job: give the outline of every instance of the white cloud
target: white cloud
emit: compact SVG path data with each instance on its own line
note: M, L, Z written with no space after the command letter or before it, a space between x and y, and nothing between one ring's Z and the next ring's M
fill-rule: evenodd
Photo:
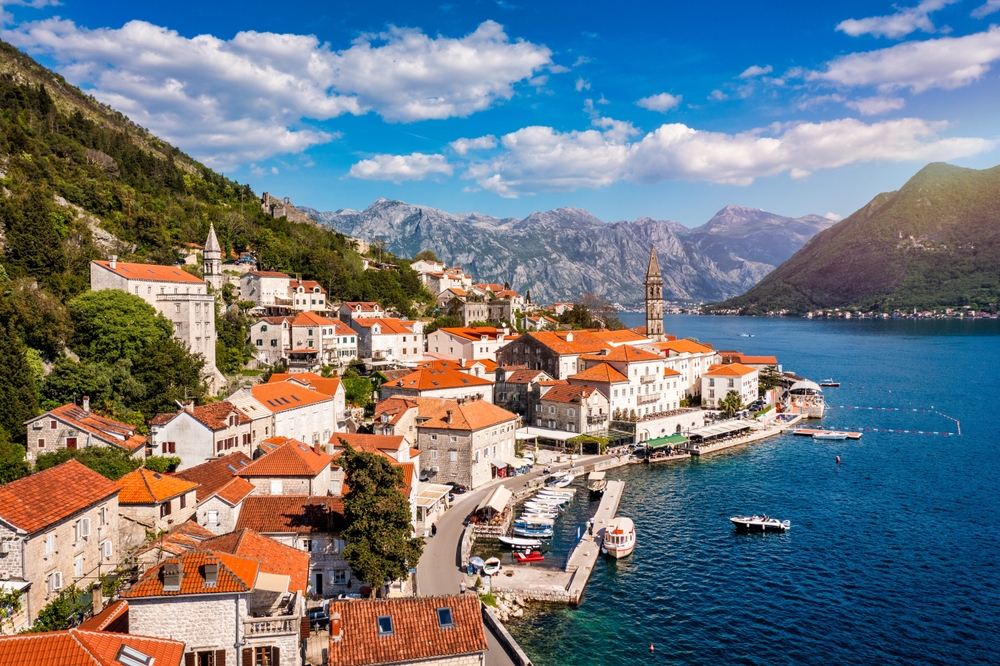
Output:
M450 176L453 172L453 168L443 155L432 154L413 153L409 155L397 155L379 154L370 159L361 160L353 165L349 172L350 176L358 179L391 181L398 184L407 180L422 180L430 176L438 174Z
M986 0L988 1L974 10L971 14L972 17L980 19L992 14L1000 10L1000 0Z
M592 87L590 83L581 77L576 79L575 86L576 91L588 90Z
M863 116L876 115L903 108L905 104L905 100L897 97L890 97L874 96L876 97L861 98L851 101L845 103L846 106L858 110Z
M648 185L672 179L749 186L755 179L787 172L792 178L804 178L816 170L860 163L945 160L977 154L993 148L996 142L977 138L946 138L939 136L947 125L913 118L869 124L853 119L770 127L734 134L700 131L681 124L665 124L636 141L637 130L632 125L604 117L594 120L595 130L560 132L550 127L528 127L501 137L502 153L491 159L470 165L462 177L475 180L480 187L508 198L545 191L567 191L582 188L600 188L622 180Z
M794 106L799 110L806 110L831 103L842 103L846 100L842 95L836 94L829 94L827 95L820 95L809 97L805 97L798 100Z
M878 37L901 38L917 30L932 34L936 29L928 15L958 1L959 0L924 0L914 7L897 8L896 14L858 19L847 19L838 24L836 29L852 36L858 36L868 34Z
M640 99L635 103L641 107L652 111L665 112L678 106L682 100L682 95L675 96L668 93L662 93Z
M832 221L837 222L841 221L843 218L843 216L833 212L828 212L824 217Z
M463 38L430 37L417 30L392 28L382 34L361 36L351 47L337 52L313 36L250 32L240 32L227 42L207 34L188 39L171 30L141 21L131 21L119 29L86 29L59 18L27 23L1 33L4 39L26 50L51 56L69 81L86 86L96 97L131 116L135 121L215 167L225 168L282 153L294 153L335 138L336 134L309 127L302 119L327 120L346 113L358 115L373 111L392 123L468 116L513 96L515 85L552 64L550 49L520 40L510 40L499 24L488 20Z
M714 89L710 94L707 99L718 101L723 101L728 99L728 96L722 91L718 89Z
M740 74L738 78L751 78L767 74L773 71L772 65L768 65L764 67L754 65L749 67Z
M5 8L9 6L18 6L39 9L49 6L59 6L61 3L57 0L0 0L0 22L5 24L13 21L13 16Z
M449 144L453 151L459 155L464 155L471 150L483 150L495 148L497 144L496 136L491 135L487 135L481 137L469 139L470 138L461 138L451 142Z
M805 79L847 86L875 86L883 93L907 87L917 93L932 88L952 89L968 85L980 78L990 69L990 64L1000 58L1000 27L992 26L987 31L956 38L949 37L904 43L880 50L849 54L827 62L825 71L808 72Z
M572 66L574 68L587 63L592 62L591 58L581 55L575 61Z

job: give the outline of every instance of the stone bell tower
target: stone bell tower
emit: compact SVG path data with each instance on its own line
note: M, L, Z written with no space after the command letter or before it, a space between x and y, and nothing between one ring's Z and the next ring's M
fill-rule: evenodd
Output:
M655 341L664 341L663 321L662 276L654 246L651 251L645 282L646 296L646 336Z
M223 277L221 268L222 258L222 251L214 229L214 224L211 224L209 234L203 250L203 275L205 282L212 286L216 291L221 290L223 283Z

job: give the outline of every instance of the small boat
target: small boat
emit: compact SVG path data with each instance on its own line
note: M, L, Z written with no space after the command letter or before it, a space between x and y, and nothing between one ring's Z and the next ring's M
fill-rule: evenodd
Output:
M822 387L840 387L840 382L835 381L831 378L820 381L819 384Z
M790 529L790 521L787 520L781 521L775 518L771 518L765 515L759 516L755 514L749 517L745 516L737 516L730 518L731 522L735 525L738 531L751 532L783 532Z
M740 337L746 337L750 338L754 337L754 334L742 333L741 332Z
M554 525L554 519L550 518L532 518L530 519L522 517L514 521L513 530L514 534L518 536L541 538L548 538L553 535Z
M529 553L514 553L513 557L517 563L540 562L544 561L544 555L539 551L533 551Z
M848 433L844 432L824 432L822 433L815 433L812 435L812 439L817 440L846 440L848 437Z
M563 488L569 485L575 481L575 476L568 474L551 484L553 486L557 488Z
M557 506L562 506L570 501L570 497L561 497L537 495L527 500L542 504L549 504Z
M561 480L566 476L567 476L568 472L564 471L560 471L558 472L554 472L550 474L548 479L545 480L546 485L553 485L557 482Z
M592 497L593 496L599 496L603 494L607 486L606 473L607 472L601 471L589 473L587 487Z
M634 550L636 543L636 537L634 524L632 520L626 517L617 517L610 520L603 537L602 552L616 558L622 558L631 554Z
M502 567L499 558L491 557L485 561L482 570L485 575L493 576L499 573Z
M529 502L524 505L525 513L548 515L549 516L557 516L560 512L559 507L551 505L536 504Z
M508 537L504 536L499 538L500 542L512 548L517 548L521 549L526 548L539 548L542 544L542 540L531 538ZM470 558L470 565L472 562L472 558Z
M575 489L563 489L545 488L538 491L537 496L550 497L569 500L575 496Z

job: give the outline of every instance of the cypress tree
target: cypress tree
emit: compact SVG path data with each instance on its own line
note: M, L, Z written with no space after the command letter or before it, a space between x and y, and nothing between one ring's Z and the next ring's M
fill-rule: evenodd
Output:
M53 203L46 191L40 188L32 188L27 194L16 202L6 201L0 210L0 217L6 230L7 254L11 264L19 269L25 275L36 278L44 278L55 273L61 273L66 267L65 254L62 242L49 216Z
M38 413L38 398L34 376L25 356L25 347L14 331L6 326L0 326L0 429L6 430L14 441L21 443L26 442L26 433L23 422Z

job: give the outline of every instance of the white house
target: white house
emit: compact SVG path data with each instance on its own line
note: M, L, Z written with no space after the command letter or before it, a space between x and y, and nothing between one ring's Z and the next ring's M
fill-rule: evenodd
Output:
M291 381L317 392L330 397L332 401L333 416L336 423L336 432L346 431L346 421L348 414L346 407L346 392L341 379L336 377L325 377L309 372L292 374L288 373L273 373L268 383L286 382Z
M701 376L702 388L702 400L703 406L711 408L718 408L721 401L727 396L730 391L735 391L739 394L742 405L746 406L758 400L759 371L755 368L736 363L725 365L713 365Z
M165 456L179 457L181 462L176 469L181 470L194 466L211 459L238 451L251 456L256 443L256 434L252 426L253 420L227 400L207 405L198 406L188 403L176 413L159 414L150 420L150 435L154 453Z
M138 434L135 427L94 413L90 409L89 397L84 396L82 407L70 403L41 414L26 421L27 441L26 459L32 464L40 454L56 452L61 449L79 449L95 446L123 448L136 456L144 456L148 442L146 437Z
M668 412L679 408L682 394L678 373L666 367L666 361L662 356L630 345L624 345L617 347L604 349L596 353L580 355L579 360L586 369L567 378L570 384L592 386L601 390L609 401L613 418L630 416L634 413L637 418L652 414Z
M344 302L340 307L338 311L338 318L350 326L354 320L361 319L383 318L387 316L386 311L376 302Z
M270 425L264 425L265 437L282 436L296 439L311 444L326 442L337 427L335 410L332 398L295 382L286 381L241 388L229 397L227 401L240 406L242 397L251 396L271 414Z
M291 319L286 317L266 317L254 323L249 330L249 339L255 348L255 356L259 362L271 366L282 363L285 358L287 351L291 346Z
M456 328L441 328L434 331L427 336L428 351L451 358L468 360L487 359L495 362L497 350L518 337L518 333L513 333L507 328L483 327L460 327Z
M422 333L423 323L418 321L403 321L398 319L378 318L352 319L351 325L358 335L358 357L377 361L401 363L419 361L424 357L424 337Z
M654 347L660 350L667 357L667 367L680 372L680 380L684 388L684 395L688 397L701 395L702 385L702 376L712 365L721 364L721 356L709 345L699 343L689 339L675 340L655 343Z
M431 367L419 367L411 373L395 380L383 383L381 387L381 400L395 396L455 399L471 397L477 397L489 403L493 402L493 382L487 379L449 368L443 368L438 364L430 364Z
M289 296L289 285L291 278L287 274L274 271L249 271L242 276L240 282L240 296L242 300L254 302L258 307L277 306L288 308L292 306Z

